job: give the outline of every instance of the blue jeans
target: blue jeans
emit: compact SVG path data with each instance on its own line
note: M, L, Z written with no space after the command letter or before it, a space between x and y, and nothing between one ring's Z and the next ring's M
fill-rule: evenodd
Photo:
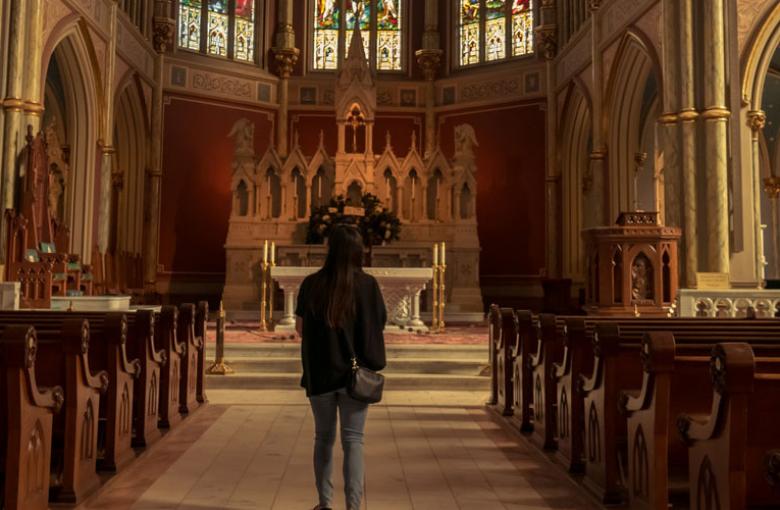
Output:
M337 410L340 423L341 441L344 454L343 465L343 473L347 506L348 510L359 510L363 495L364 470L363 447L364 430L367 414L368 404L355 400L347 394L346 389L341 389L336 391L309 397L315 423L314 468L320 507L331 507L333 495L332 469L333 465L333 447L335 442L337 421Z

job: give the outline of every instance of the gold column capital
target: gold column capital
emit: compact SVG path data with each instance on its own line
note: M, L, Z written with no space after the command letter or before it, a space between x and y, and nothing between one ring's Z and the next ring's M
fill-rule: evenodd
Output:
M542 25L536 28L537 42L539 50L539 54L546 60L553 60L557 53L558 46L557 25L553 24L549 24L545 25Z
M294 67L298 60L301 51L297 48L291 47L277 47L272 49L277 67L277 72L282 79L289 79Z
M757 133L765 128L767 119L766 118L766 113L762 110L752 110L747 113L748 119L748 125L754 133Z
M778 199L780 196L780 177L776 176L771 176L763 179L764 186L764 190L767 194L770 199Z
M678 114L672 112L668 112L659 116L657 120L661 124L674 124L678 122L679 118Z
M439 49L420 49L415 52L416 59L418 64L422 70L424 76L427 81L434 81L436 77L436 74L440 66L443 55L443 50Z

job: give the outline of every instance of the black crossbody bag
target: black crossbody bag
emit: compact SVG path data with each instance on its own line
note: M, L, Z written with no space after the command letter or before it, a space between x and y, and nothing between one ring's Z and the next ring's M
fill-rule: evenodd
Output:
M384 382L384 376L377 372L361 366L358 363L353 345L345 336L346 343L349 351L351 363L351 371L350 380L347 387L348 394L356 400L370 404L381 402L383 392Z

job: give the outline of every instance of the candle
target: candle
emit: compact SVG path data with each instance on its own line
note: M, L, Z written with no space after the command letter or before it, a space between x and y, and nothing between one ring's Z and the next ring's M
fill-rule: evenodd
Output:
M270 256L271 265L275 265L276 257L276 247L275 242L272 242L271 245L271 258Z
M433 249L433 265L436 266L438 265L438 252L439 252L438 248L438 244L434 244Z
M441 256L440 254L441 265L446 265L446 243L442 242L441 245Z
M263 253L263 263L267 263L268 261L268 240L265 240L264 242Z

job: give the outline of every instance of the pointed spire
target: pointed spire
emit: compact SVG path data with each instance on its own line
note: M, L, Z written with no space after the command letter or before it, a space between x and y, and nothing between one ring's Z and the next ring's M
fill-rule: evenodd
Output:
M324 150L325 145L324 140L324 130L320 130L319 135L319 147L317 148Z
M388 151L392 151L391 136L389 129L386 133L386 145L385 150Z
M417 135L416 131L412 131L412 135L411 146L412 151L416 151L417 149Z

